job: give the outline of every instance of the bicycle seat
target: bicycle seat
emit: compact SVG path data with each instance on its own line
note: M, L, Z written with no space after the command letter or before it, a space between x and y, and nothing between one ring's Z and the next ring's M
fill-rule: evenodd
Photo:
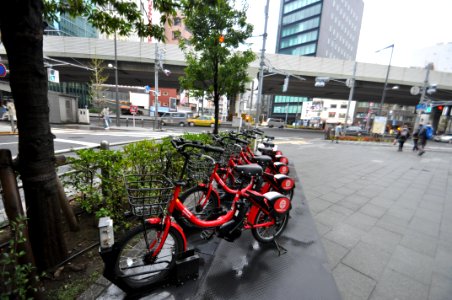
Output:
M272 148L276 145L273 143L267 142L263 142L264 146L271 148Z
M263 173L262 167L257 164L250 164L246 165L239 165L235 166L235 170L242 175L244 175L250 177L258 175L262 175Z
M272 164L272 158L270 156L264 155L256 155L254 158L257 164L258 164L263 167L268 166L271 162Z

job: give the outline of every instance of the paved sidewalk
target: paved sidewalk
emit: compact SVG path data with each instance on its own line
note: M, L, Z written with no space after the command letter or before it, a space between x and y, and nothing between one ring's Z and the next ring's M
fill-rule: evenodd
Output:
M326 141L297 144L293 140L280 143L279 147L294 163L309 207L329 259L329 265L343 299L430 299L452 299L452 146L431 142L427 145L433 150L428 151L421 157L412 152L409 144L402 152L397 152L396 146L344 142L337 144Z

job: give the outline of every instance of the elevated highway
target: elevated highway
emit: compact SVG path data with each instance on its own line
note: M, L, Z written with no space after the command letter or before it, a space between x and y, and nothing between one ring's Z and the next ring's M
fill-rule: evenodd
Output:
M348 99L349 89L345 84L345 80L352 77L354 62L334 59L274 54L266 54L266 68L263 87L263 94L281 94L295 96L302 96L337 99ZM106 65L110 63L114 64L114 41L98 39L71 37L45 36L44 41L44 55L48 57L70 63L62 64L55 60L48 61L53 67L59 71L61 81L86 82L90 81L91 70L78 66L88 66L93 58L103 59ZM120 85L138 86L154 85L155 44L117 40L118 80ZM391 66L388 81L388 88L395 85L400 87L396 90L388 89L385 98L385 103L389 103L405 105L415 105L419 102L420 94L412 95L409 90L414 86L423 87L426 75L426 68L408 68ZM353 100L369 102L380 102L388 66L357 62L356 83ZM164 67L172 71L170 76L159 75L159 86L179 88L178 77L184 74L185 60L183 52L175 45L166 45L162 46L165 50ZM430 96L433 100L452 100L452 73L430 71L428 83L437 85L437 91ZM330 81L322 88L314 87L316 76L329 77L339 81ZM281 93L286 74L304 77L304 81L291 75L287 93ZM257 76L259 65L259 58L250 65L249 73L252 78ZM104 69L109 75L107 83L115 84L114 69ZM6 58L4 48L0 45L0 55ZM270 72L277 69L277 73Z

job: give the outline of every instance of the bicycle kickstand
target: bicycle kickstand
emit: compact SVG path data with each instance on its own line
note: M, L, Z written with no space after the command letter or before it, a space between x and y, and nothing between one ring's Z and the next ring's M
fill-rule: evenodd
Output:
M278 256L280 256L287 253L289 251L286 249L281 245L280 245L276 239L274 239L273 242L274 243L276 247L278 252Z

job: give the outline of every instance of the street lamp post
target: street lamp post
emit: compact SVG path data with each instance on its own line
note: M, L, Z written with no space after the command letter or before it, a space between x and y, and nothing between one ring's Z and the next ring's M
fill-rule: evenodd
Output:
M381 100L379 110L379 114L377 115L381 116L382 112L382 110L386 95L388 81L388 77L389 75L392 58L394 48L394 44L393 44L377 51L378 52L379 52L386 49L391 48L391 53L389 63L387 69L385 81Z
M119 100L118 81L118 70L117 51L117 35L115 30L114 37L114 47L115 71L115 94L116 114L116 126L119 127L120 127L120 109Z

